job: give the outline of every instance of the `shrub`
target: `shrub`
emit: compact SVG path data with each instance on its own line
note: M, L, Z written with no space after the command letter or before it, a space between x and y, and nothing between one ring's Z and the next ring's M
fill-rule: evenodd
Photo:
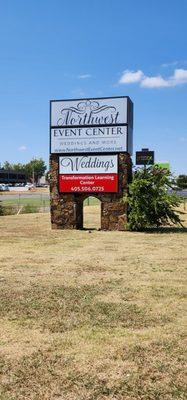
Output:
M1 200L0 202L0 216L4 215L3 214L3 208Z
M27 204L22 208L21 212L22 214L33 213L37 213L38 211L38 207L34 205L28 204Z
M128 225L130 230L140 231L148 228L159 227L163 225L174 224L182 225L179 214L174 208L179 206L181 202L180 198L175 194L171 194L167 191L177 185L170 172L157 166L150 166L148 167L142 168L136 171L132 182L129 186L129 192L126 199L129 205L129 221Z
M0 216L14 215L16 212L16 208L14 206L10 205L6 206L6 205L0 203Z
M179 175L176 182L177 182L177 184L178 188L183 189L187 189L187 175Z

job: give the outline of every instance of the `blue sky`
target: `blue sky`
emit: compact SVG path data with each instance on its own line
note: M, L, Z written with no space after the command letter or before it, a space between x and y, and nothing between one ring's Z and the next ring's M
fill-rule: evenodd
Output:
M0 163L6 160L13 162L27 162L33 157L43 157L48 163L49 149L49 99L116 96L129 95L134 103L134 152L144 147L155 150L156 160L169 161L174 173L187 173L187 4L187 0L70 0L34 0L30 1L16 0L2 0L0 6L0 113L1 129Z

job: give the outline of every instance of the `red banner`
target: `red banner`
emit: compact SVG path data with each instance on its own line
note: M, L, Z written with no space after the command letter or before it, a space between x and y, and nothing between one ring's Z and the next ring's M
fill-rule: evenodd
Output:
M109 192L118 192L118 174L112 173L114 174L105 174L59 174L59 192L66 192L71 193L69 192L81 193L86 192L90 193Z

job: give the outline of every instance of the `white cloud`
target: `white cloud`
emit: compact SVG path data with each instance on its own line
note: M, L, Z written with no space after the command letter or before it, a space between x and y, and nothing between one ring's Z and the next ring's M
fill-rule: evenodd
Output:
M178 85L187 83L187 70L181 69L175 69L173 76L172 76L169 78L170 86L176 86Z
M28 148L24 145L21 146L17 149L20 151L26 151L27 149Z
M154 88L167 87L169 86L168 81L163 78L161 77L163 76L147 77L145 76L143 80L141 82L141 87L150 88Z
M154 76L145 76L142 70L134 71L126 70L122 75L119 81L120 84L124 84L139 83L141 87L146 88L160 88L173 87L187 83L187 70L183 69L175 69L173 75L169 76L168 78L164 78L160 75Z
M78 79L86 79L91 78L91 74L81 74L83 75L78 75Z
M141 70L135 71L125 70L119 81L120 84L129 84L133 83L140 82L144 75L142 71Z
M180 65L180 66L184 65L183 66L187 64L187 60L177 60L179 61L175 61L161 64L161 67L167 68L170 67L176 67Z
M177 66L179 63L179 61L173 61L173 62L160 64L162 65L160 66L166 68L172 66Z

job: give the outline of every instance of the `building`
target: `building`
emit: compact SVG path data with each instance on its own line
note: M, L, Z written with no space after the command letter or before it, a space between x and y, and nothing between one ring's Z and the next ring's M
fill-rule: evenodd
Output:
M26 184L26 176L24 172L20 171L14 171L10 170L0 169L0 184L4 183L5 184L13 184L11 185L20 184Z

